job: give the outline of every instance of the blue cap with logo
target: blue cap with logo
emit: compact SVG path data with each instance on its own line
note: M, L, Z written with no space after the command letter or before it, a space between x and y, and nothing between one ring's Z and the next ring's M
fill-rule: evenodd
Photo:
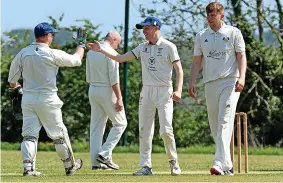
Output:
M52 28L50 24L46 22L45 22L38 24L34 29L34 34L36 38L42 36L43 36L49 33L56 33L59 31L56 29Z
M136 24L136 28L139 29L141 29L145 26L151 26L149 25L155 26L159 26L157 27L161 28L161 24L162 25L160 20L158 18L151 16L149 17L148 17L142 22L138 24Z

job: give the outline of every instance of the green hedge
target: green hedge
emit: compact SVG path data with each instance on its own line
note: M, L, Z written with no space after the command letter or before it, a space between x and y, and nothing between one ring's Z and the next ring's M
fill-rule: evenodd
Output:
M200 145L196 146L192 146L185 148L178 148L178 152L180 153L187 154L214 154L214 146L203 146ZM265 147L263 148L249 148L249 154L252 155L283 155L283 148L271 147ZM138 153L140 148L136 145L131 145L129 146L117 146L114 150L115 153ZM73 151L76 152L89 152L89 145L88 143L76 141L72 143ZM38 151L55 151L54 144L50 142L40 142L38 145ZM1 150L20 150L20 143L12 143L2 142L1 145ZM165 151L164 147L158 146L153 145L153 153L165 153ZM235 154L237 154L237 149L235 146Z

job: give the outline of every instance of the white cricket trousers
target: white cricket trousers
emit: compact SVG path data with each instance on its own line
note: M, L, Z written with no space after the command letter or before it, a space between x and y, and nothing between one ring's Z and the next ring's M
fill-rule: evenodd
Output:
M90 150L91 160L92 166L98 166L101 164L96 160L98 153L104 157L112 159L112 151L119 141L127 125L126 115L124 110L120 111L121 112L116 112L115 108L116 98L111 86L107 87L101 86L96 86L90 85L89 90L89 99L91 107L90 135ZM108 118L112 121L112 127L105 142L104 142L102 146L103 136Z
M24 138L28 138L32 137L34 139L33 142L29 141L22 141L21 148L23 161L29 160L33 160L33 163L24 163L24 167L28 168L32 165L35 170L35 164L37 149L37 145L38 141L37 140L39 136L39 132L43 126L48 136L53 140L63 138L70 144L67 129L63 122L62 117L61 106L62 108L63 103L58 97L57 93L47 95L38 93L25 92L23 96L22 104L23 118L22 135ZM68 154L59 152L58 151L55 144L56 150L61 159L65 159L64 157L68 156ZM65 148L64 151L68 151L68 148Z
M173 89L172 87L162 86L163 87L157 86L148 86L144 85L140 94L139 109L139 122L140 160L140 166L145 166L152 167L151 157L152 149L152 141L154 133L154 119L156 112L156 108L158 111L160 129L159 132L164 142L165 149L169 160L178 160L175 141L172 124L173 114L173 101L172 97Z
M205 94L207 105L209 123L212 135L216 144L216 150L213 165L218 167L225 171L231 169L233 166L231 159L230 152L230 145L232 133L234 126L235 113L237 104L240 94L240 92L235 92L235 84L238 78L225 78L209 82L205 84Z

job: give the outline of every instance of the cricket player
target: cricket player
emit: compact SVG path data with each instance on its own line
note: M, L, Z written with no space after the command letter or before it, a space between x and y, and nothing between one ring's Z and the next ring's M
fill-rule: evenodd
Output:
M224 7L218 2L212 2L207 5L206 10L209 27L199 32L195 37L194 52L194 62L191 69L191 74L189 88L190 97L196 98L196 92L195 83L199 72L203 64L203 81L205 85L205 94L207 105L208 116L211 132L216 144L216 150L212 168L210 169L211 175L233 175L233 166L230 155L230 144L232 133L234 126L234 120L236 108L240 93L242 91L245 84L245 77L247 61L246 62L245 47L245 43L240 30L234 27L225 24L222 20L224 16Z
M86 79L89 84L89 99L91 106L90 136L90 151L92 167L92 170L107 169L119 170L119 166L112 161L112 151L119 141L127 125L127 122L120 89L119 80L119 63L112 60L101 53L91 50L87 53L86 64ZM105 40L102 46L111 49L117 49L121 41L121 35L116 31L110 31L106 36ZM105 143L102 144L103 136L108 118L112 121L112 126Z
M84 33L81 28L78 30L76 39L78 46L74 54L72 55L57 49L51 49L50 46L58 30L52 28L50 24L44 22L39 24L34 28L35 42L20 51L12 61L10 68L8 80L12 88L16 91L23 91L22 102L23 123L22 132L23 140L21 144L21 149L24 169L23 176L41 176L42 174L35 170L35 164L39 132L42 126L43 126L47 134L54 142L56 151L63 163L65 169L66 175L72 175L79 169L82 167L82 159L76 159L75 161L67 129L63 122L61 108L63 103L57 95L56 78L59 67L71 67L80 66L84 51L86 35ZM23 86L22 90L18 80L22 75L23 81Z
M134 49L122 55L120 55L112 50L102 46L99 42L90 43L88 44L89 48L102 53L108 57L121 63L136 58L136 59L140 58L142 67L142 79L143 87L140 94L139 109L139 127L140 149L140 161L141 169L132 174L136 176L151 175L152 171L151 155L152 149L152 140L154 133L154 120L156 109L158 110L160 129L160 135L163 139L171 170L171 175L177 175L181 174L181 170L179 166L174 135L172 126L173 112L173 100L179 102L181 99L183 80L183 72L182 67L176 46L171 42L160 36L161 21L155 17L147 17L142 23L136 24L136 29L143 29L143 32L147 41L141 44ZM177 83L176 91L173 93L172 80L172 72L173 66L176 71Z

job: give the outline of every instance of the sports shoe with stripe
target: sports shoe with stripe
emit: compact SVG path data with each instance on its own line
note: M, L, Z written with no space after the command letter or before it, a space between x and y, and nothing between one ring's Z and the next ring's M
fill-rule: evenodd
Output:
M230 176L234 176L234 171L233 166L230 170L224 171L224 175Z
M108 166L110 168L114 169L115 170L119 170L119 166L112 161L112 159L103 157L102 155L98 155L98 157L96 159L97 161Z
M181 174L181 170L177 161L175 160L170 160L169 163L171 170L171 175L180 175Z
M33 176L38 177L44 175L42 173L34 170L25 170L23 174L23 176Z
M74 175L72 174L76 173L76 171L82 168L83 162L81 159L76 159L75 161L75 165L74 166L69 168L65 168L66 175L69 176Z
M99 166L92 166L92 170L112 170L114 169L110 168L106 165L101 163Z
M149 166L145 166L139 170L138 170L132 174L134 175L132 176L147 176L152 175L152 168L147 167Z

